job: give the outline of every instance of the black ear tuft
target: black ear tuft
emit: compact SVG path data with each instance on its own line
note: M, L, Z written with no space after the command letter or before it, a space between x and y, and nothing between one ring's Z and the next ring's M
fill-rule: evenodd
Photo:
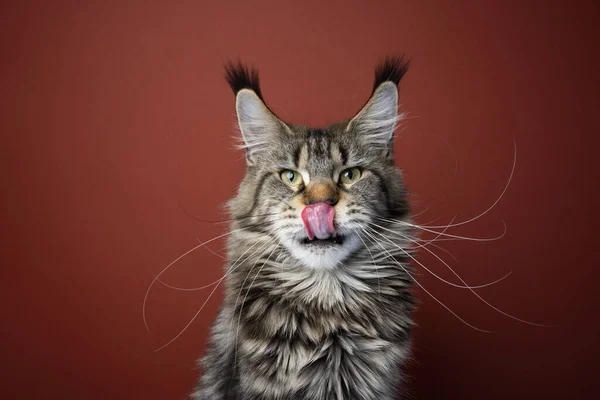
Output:
M260 99L264 101L260 88L258 72L255 68L246 66L240 61L235 62L229 61L224 65L225 71L225 78L235 95L242 89L251 89L257 94Z
M387 81L393 81L397 86L408 69L410 61L405 61L403 56L395 57L387 57L375 68L375 79L373 87L373 92L383 83Z

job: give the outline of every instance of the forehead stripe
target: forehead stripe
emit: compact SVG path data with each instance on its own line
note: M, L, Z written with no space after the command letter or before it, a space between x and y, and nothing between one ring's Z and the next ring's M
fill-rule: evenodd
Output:
M295 151L294 149L293 161L296 168L299 168L300 164L300 157L302 148L301 144L300 146L296 147Z

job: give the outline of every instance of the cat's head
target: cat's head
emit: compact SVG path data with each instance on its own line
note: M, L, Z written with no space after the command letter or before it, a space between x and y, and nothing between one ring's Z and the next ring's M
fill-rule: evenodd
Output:
M226 64L226 78L236 96L236 111L247 162L247 169L237 197L230 202L231 214L240 226L271 237L285 247L294 258L308 268L335 268L366 244L365 230L382 218L395 219L404 216L408 211L401 174L395 167L392 152L394 130L400 118L398 114L398 84L409 66L400 58L388 58L376 68L373 91L368 101L354 117L322 129L316 129L287 123L278 118L269 108L262 97L257 72L240 64Z

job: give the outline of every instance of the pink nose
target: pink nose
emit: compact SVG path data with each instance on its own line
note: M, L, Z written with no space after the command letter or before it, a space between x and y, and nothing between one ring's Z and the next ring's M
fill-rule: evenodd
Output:
M309 239L313 240L315 237L319 239L326 239L336 233L333 223L335 212L334 208L329 204L325 202L320 202L318 203L305 206L301 214L302 219Z

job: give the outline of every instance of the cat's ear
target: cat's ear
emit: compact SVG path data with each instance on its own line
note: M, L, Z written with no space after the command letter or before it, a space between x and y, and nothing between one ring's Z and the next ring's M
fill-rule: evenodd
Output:
M271 112L262 100L253 90L247 89L241 89L236 96L236 111L238 120L238 124L241 132L248 163L254 163L257 154L268 147L281 140L281 135L285 133L289 132L289 128Z
M375 91L365 106L359 112L348 124L346 128L347 131L351 130L356 132L364 141L370 145L387 149L391 142L398 118L397 110L398 106L398 93L396 85L388 81L380 85Z
M290 131L288 126L280 120L275 115L266 105L262 97L257 70L244 66L241 62L235 63L231 62L225 63L225 77L236 97L236 113L246 155L247 163L253 164L258 154L280 139L280 135Z
M408 67L408 63L404 62L402 58L388 58L376 68L374 85L372 94L370 98L363 108L351 119L346 128L346 131L354 131L361 137L366 144L372 147L379 147L389 153L391 149L393 136L397 123L401 117L398 113L398 90L397 86Z

